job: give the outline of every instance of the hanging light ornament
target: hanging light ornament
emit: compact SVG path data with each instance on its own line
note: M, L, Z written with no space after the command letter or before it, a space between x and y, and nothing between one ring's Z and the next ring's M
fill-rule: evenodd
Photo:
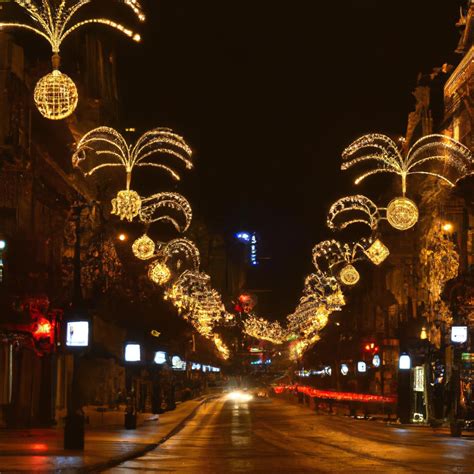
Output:
M132 247L132 251L135 256L136 257L142 260L147 260L154 257L155 249L155 244L151 238L145 234L134 241Z
M352 286L356 284L360 279L360 275L359 273L353 265L349 264L345 266L344 266L340 272L339 277L342 283L348 286Z
M341 243L335 240L328 240L318 243L313 249L313 263L318 271L322 273L329 272L330 275L337 276L342 283L349 286L355 285L359 281L360 277L359 273L352 264L357 261L363 259L362 254L364 250L364 245L367 239L363 239L355 244Z
M381 216L377 205L364 195L345 196L335 202L330 208L328 215L327 222L328 227L332 230L340 230L344 229L350 225L358 223L366 224L372 231L373 236L376 233ZM379 265L388 257L390 253L388 248L383 244L379 238L372 238L363 242L364 244L364 253L374 264Z
M53 120L60 120L65 118L72 114L76 108L78 101L78 91L73 81L66 75L59 71L60 58L58 54L54 54L52 59L53 67L53 71L40 79L36 85L34 92L34 101L40 113L46 118Z
M407 189L407 179L409 175L419 174L431 176L438 178L449 185L454 186L458 180L472 172L472 154L468 148L450 137L435 134L424 137L417 141L403 157L396 143L387 136L379 134L368 134L355 141L344 150L342 155L343 161L341 169L345 170L357 164L368 162L374 164L373 168L365 172L355 180L355 185L361 182L367 177L379 173L395 173L401 177L402 196L392 200L386 209L388 222L395 228L399 230L406 230L414 226L418 220L419 214L416 204L405 196Z
M388 222L397 230L406 230L411 228L417 223L419 216L418 208L413 201L405 197L394 198L388 205L386 212Z
M168 220L180 231L188 229L192 216L192 211L188 201L182 196L176 193L165 192L155 194L147 198L141 198L137 192L130 189L132 174L135 168L149 167L163 170L175 180L179 180L180 176L172 167L162 161L164 157L178 159L188 170L193 167L191 160L192 151L182 137L165 128L158 128L147 132L141 136L134 146L129 145L120 133L110 127L99 127L84 135L78 144L72 159L73 166L80 169L86 177L106 168L123 168L126 176L126 189L118 192L117 197L112 200L112 214L118 215L121 220L132 221L137 215L143 223L148 224L162 220ZM184 215L185 221L184 225L179 225L175 218L171 216L157 216L155 211L165 207L180 212Z
M60 60L59 53L62 42L73 32L83 26L93 24L102 24L113 28L121 32L135 41L140 41L140 35L108 18L92 18L78 21L77 16L84 6L94 1L92 0L14 0L14 2L28 14L32 21L32 23L0 22L0 28L10 27L25 29L41 36L49 42L52 48L53 55L52 59L53 71L39 80L34 90L34 101L40 113L46 118L52 120L60 120L72 115L78 103L78 93L74 82L66 75L59 71ZM138 0L120 0L125 5L131 9L140 21L144 21L145 17Z
M377 238L368 248L364 250L365 255L376 265L380 265L390 254L389 249Z
M151 263L148 270L148 275L151 280L158 285L162 285L168 282L171 278L171 274L170 270L166 265L166 264L158 259Z

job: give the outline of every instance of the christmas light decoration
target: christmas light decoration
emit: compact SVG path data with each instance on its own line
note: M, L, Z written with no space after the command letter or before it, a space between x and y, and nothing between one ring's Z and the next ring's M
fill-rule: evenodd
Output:
M168 221L175 227L178 232L185 232L190 226L192 219L192 208L188 201L180 194L172 192L161 192L142 199L142 206L138 213L140 221L146 224L162 221ZM158 211L161 211L163 208L174 211L184 217L184 221L181 225L174 216L168 214L157 215Z
M377 238L368 248L364 250L365 255L376 265L380 265L390 254L389 249Z
M56 68L52 72L40 79L36 85L34 92L34 101L40 113L45 117L51 120L60 120L65 118L72 114L76 108L78 101L78 91L73 81L66 75L62 73Z
M156 168L166 171L173 179L180 180L179 174L170 166L162 161L165 157L175 159L184 164L187 169L191 169L193 165L191 161L192 151L182 137L165 128L158 128L147 132L140 137L134 146L129 145L120 133L110 127L99 127L84 135L78 144L72 160L73 166L80 169L86 177L106 168L123 168L126 178L126 189L119 191L116 198L112 200L112 213L117 215L122 219L132 221L138 214L141 220L147 224L161 220L167 220L174 224L178 230L184 230L188 228L192 217L191 207L186 199L177 193L159 193L142 199L136 191L130 189L133 169L143 167ZM181 227L172 216L156 216L154 212L163 207L180 211L185 215L185 224Z
M191 240L184 238L178 238L172 240L165 244L161 244L159 251L165 258L167 262L172 259L177 260L176 265L178 271L182 268L183 263L187 263L192 271L197 272L200 266L200 254L198 248Z
M341 169L345 170L357 164L366 163L373 165L372 169L364 172L355 181L356 185L369 176L380 173L395 173L401 177L401 186L402 196L391 201L387 209L387 221L398 230L405 230L413 226L418 221L418 210L414 202L405 197L407 189L407 176L418 174L432 176L440 179L450 186L454 186L458 180L473 172L472 167L473 158L470 150L459 142L447 136L434 134L426 136L417 141L408 151L404 157L396 143L388 137L380 134L368 134L355 141L344 150L342 155L343 161Z
M359 274L352 264L355 262L363 259L364 246L366 243L366 239L363 239L355 244L341 243L335 240L329 240L323 241L314 246L313 251L313 263L318 271L323 273L328 272L333 276L337 275L343 284L349 285L353 285L359 281Z
M261 317L250 314L243 322L243 332L250 336L260 340L265 340L275 344L282 344L288 339L289 335L282 327L278 321L271 322Z
M136 217L141 209L142 201L140 197L136 191L130 190L122 190L117 193L117 197L111 200L112 207L111 214L114 214L120 217L121 220L125 220L132 221L134 217Z
M162 285L169 281L171 277L171 273L169 269L166 264L159 260L155 260L154 262L150 264L148 271L148 275L151 280L158 285Z
M214 343L221 356L224 360L228 359L230 355L230 352L228 348L222 340L220 336L216 334L215 334L213 338Z
M349 286L355 285L360 279L360 275L359 273L353 265L349 264L345 266L344 266L340 272L339 277L342 283Z
M151 238L145 234L134 241L132 247L132 251L134 255L138 258L142 260L147 260L154 257L155 251L155 244Z
M351 225L357 223L362 223L368 225L372 230L376 230L381 217L378 208L375 203L365 196L361 195L353 195L344 197L335 202L330 208L328 213L327 224L331 230L342 230Z
M419 213L416 204L411 200L405 197L399 197L394 199L388 204L386 212L388 222L397 230L407 230L414 226L418 221Z
M35 89L34 96L35 103L43 116L52 120L59 120L67 117L73 113L77 105L78 97L77 89L72 80L58 70L59 66L59 55L61 44L72 32L86 25L95 24L106 25L119 31L135 41L140 41L140 35L122 25L108 18L91 18L79 20L78 17L84 6L95 2L87 0L13 0L17 5L25 11L31 19L31 23L7 22L0 22L0 28L10 27L24 29L40 36L47 40L51 46L53 54L53 72L40 79ZM130 8L140 21L145 21L145 16L138 0L120 0L126 7Z

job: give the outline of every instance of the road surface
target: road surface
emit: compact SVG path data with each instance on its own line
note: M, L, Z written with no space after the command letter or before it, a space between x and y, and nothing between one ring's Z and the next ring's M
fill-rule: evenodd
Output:
M373 472L421 472L425 473L458 472L474 473L474 437L452 438L443 430L435 432L431 429L423 427L403 428L374 421L366 421L326 415L318 415L308 408L273 399L256 399L246 402L230 401L223 397L203 405L193 419L178 433L157 448L146 455L113 468L110 472L168 472L201 474L258 473Z

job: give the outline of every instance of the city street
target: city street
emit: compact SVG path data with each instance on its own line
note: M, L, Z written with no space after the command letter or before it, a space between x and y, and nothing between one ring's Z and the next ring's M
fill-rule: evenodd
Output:
M341 472L347 471L368 472L474 472L474 437L452 438L443 430L437 431L427 428L388 426L382 422L356 420L340 417L316 414L308 408L273 399L254 399L249 402L235 402L222 398L203 405L195 417L178 433L159 447L146 455L116 467L109 472L157 471L187 473L223 473L246 472L250 473Z

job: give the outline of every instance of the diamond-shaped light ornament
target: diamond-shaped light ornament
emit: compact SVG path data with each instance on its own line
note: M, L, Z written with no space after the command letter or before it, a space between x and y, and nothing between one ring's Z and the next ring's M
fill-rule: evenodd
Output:
M151 238L145 234L134 241L132 249L134 256L142 260L148 260L154 256L155 248L155 244Z
M376 265L380 265L390 254L389 249L377 238L364 252L366 256L370 259L370 261Z

